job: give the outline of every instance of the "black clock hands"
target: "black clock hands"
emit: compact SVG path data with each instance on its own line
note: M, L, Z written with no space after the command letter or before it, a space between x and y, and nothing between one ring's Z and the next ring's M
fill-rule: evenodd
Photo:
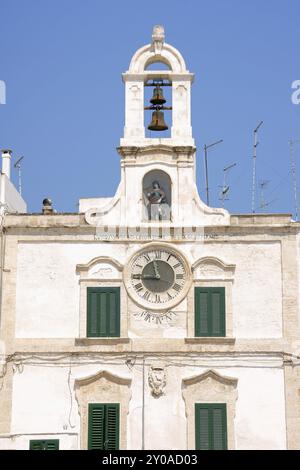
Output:
M160 279L160 276L157 262L154 259L153 264L155 273L155 277L156 279Z
M133 274L132 277L133 279L137 279L141 280L145 279L146 280L155 280L160 279L160 277L158 278L157 276L149 274Z
M154 275L150 274L142 274L144 273L138 274L133 274L132 277L133 279L148 280L160 280L160 276L157 263L154 259L152 262L154 269Z

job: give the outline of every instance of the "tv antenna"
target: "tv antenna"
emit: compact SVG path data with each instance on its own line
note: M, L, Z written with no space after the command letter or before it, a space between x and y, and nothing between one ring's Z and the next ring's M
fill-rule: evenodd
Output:
M296 140L289 140L290 152L291 166L292 180L294 196L294 198L295 220L298 221L298 207L297 186L297 182L296 167L295 148L295 144L300 143L300 139Z
M207 151L208 149L218 144L223 142L223 138L219 140L214 142L208 145L206 143L204 146L204 155L205 171L205 175L206 193L206 203L209 207L209 191L208 174L208 170Z
M233 163L233 164L223 168L223 184L222 184L220 193L219 198L222 202L222 207L224 207L224 201L229 199L227 196L230 189L230 187L227 183L227 175L230 170L237 165L237 163Z
M275 201L275 199L271 201L267 202L266 203L265 196L265 189L270 182L270 180L261 180L259 184L260 186L260 203L259 207L261 210L265 210L264 209Z
M24 156L21 156L16 162L14 165L14 169L15 167L18 171L18 182L19 194L22 195L22 175L21 166L21 162L24 158Z
M256 165L257 151L257 147L259 143L257 138L257 134L259 129L263 123L263 121L262 120L254 130L253 132L254 136L253 153L252 164L253 162L252 179L252 213L255 213L256 191Z

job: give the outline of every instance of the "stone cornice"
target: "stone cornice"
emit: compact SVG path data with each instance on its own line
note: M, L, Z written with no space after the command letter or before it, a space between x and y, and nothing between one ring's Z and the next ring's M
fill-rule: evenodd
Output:
M150 154L153 156L153 152L160 153L168 155L174 155L172 154L180 155L185 154L189 156L195 155L196 147L192 146L185 146L157 144L158 145L152 145L130 146L120 146L116 148L118 152L123 158L130 157L136 157L141 155Z

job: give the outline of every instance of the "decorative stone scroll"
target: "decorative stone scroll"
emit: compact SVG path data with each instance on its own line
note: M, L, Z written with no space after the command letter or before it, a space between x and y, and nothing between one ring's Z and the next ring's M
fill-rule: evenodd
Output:
M152 365L149 370L148 376L148 380L149 386L151 390L152 395L157 398L164 394L164 389L166 385L166 374L165 367L162 365Z

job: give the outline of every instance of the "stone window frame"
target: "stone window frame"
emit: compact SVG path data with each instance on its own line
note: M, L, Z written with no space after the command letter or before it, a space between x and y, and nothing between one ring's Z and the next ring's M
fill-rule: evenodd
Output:
M88 408L90 403L120 403L119 428L119 450L127 450L127 418L129 410L129 404L131 397L131 378L120 376L106 370L101 371L83 378L78 378L74 380L75 397L78 404L78 408L80 417L80 449L84 450L88 449Z
M187 333L187 339L203 340L208 341L214 339L213 337L195 337L195 305L194 301L195 293L195 287L225 287L225 303L226 337L217 337L215 340L219 342L226 339L233 339L233 291L234 275L236 266L232 264L227 264L218 258L214 257L203 257L192 264L193 281L187 298L188 304Z
M210 369L199 375L182 379L182 393L185 404L185 409L187 421L187 450L195 450L195 403L207 404L212 403L225 403L227 415L227 442L228 450L233 450L235 447L235 437L234 422L236 410L236 401L238 397L238 393L237 389L238 379L236 378L221 375L214 370Z
M85 264L78 264L76 267L76 272L79 276L79 286L80 290L79 303L79 338L82 339L97 341L98 340L105 341L106 338L95 337L91 338L87 337L87 287L120 287L120 338L113 338L109 337L106 339L117 341L123 338L128 338L128 330L127 295L122 276L123 269L123 265L113 258L109 256L100 256L95 258L94 258ZM109 265L111 268L112 275L110 276L106 274L107 277L98 276L94 277L91 271L97 266L102 264L105 266Z

